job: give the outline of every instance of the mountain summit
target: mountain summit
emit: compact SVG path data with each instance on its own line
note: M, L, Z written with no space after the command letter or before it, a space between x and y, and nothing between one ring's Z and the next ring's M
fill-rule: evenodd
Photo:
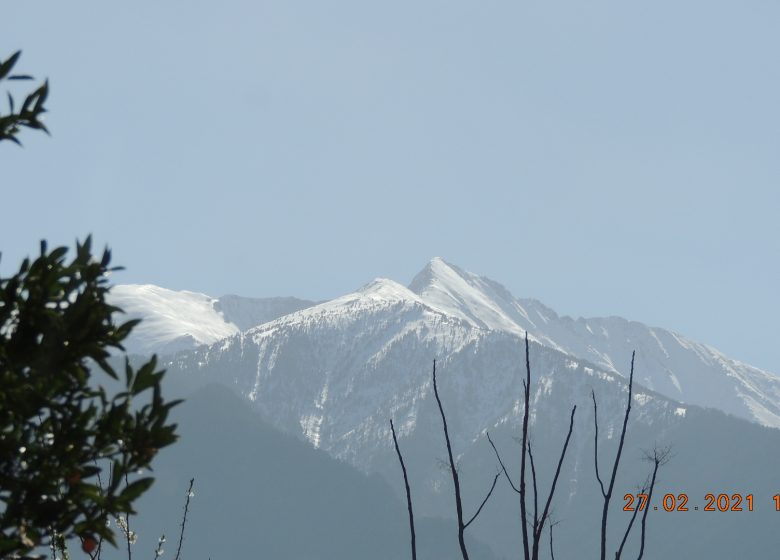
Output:
M525 329L519 324L524 311L505 288L496 282L465 271L437 257L429 262L421 272L416 275L409 286L410 290L419 295L422 300L448 314L462 319L477 327L523 334Z

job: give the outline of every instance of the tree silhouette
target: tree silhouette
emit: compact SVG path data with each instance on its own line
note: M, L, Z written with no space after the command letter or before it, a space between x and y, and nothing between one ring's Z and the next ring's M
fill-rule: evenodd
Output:
M535 465L528 433L530 393L531 380L530 375L530 359L528 335L526 330L525 339L526 378L523 382L525 409L523 413L521 446L523 450L521 461L520 487L515 486L502 460L499 452L488 433L487 436L507 480L514 491L520 495L521 519L523 538L523 552L525 560L538 560L540 552L540 545L545 524L549 519L551 506L557 483L568 448L573 430L576 405L572 407L567 435L560 454L555 474L540 517L538 510L538 491ZM530 543L528 537L528 519L525 486L526 454L531 465L534 501L531 538ZM552 533L551 531L550 544L552 552Z
M106 519L134 512L132 503L150 487L154 479L146 476L128 483L126 476L149 468L158 451L176 441L175 425L167 422L168 411L180 401L166 402L161 393L162 370L158 370L155 356L135 370L126 358L122 381L109 362L109 349L123 350L122 344L138 321L115 322L120 309L107 303L108 275L119 268L110 267L110 252L106 249L99 258L91 253L91 238L77 244L74 258L66 263L67 248L61 247L49 251L44 241L36 260L25 259L17 273L0 281L0 472L0 556L26 556L37 547L78 537L85 551L93 552L102 538L115 545L112 530L106 526ZM119 384L119 389L111 393L99 381L97 370L101 370ZM102 490L96 481L104 465L110 465L110 473Z
M627 401L618 446L612 468L610 479L606 488L600 474L598 456L598 443L599 434L597 401L594 390L590 390L594 409L594 462L596 476L603 499L600 539L600 560L606 560L608 518L609 508L625 441L625 437L633 398L633 384L635 357L635 352L632 352L628 389ZM634 509L631 517L615 554L615 560L620 560L627 540L640 510L643 511L641 526L641 546L638 559L643 557L645 545L646 523L658 470L663 465L667 463L671 455L669 447L661 448L655 447L652 452L646 454L645 459L653 464L652 473L640 488L639 494L647 496L646 500Z

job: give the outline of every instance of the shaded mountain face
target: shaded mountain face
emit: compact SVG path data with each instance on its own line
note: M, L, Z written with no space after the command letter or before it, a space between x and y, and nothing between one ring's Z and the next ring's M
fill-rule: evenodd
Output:
M336 558L347 560L406 560L409 556L409 536L405 505L398 500L389 486L378 476L368 476L291 436L281 434L251 410L247 403L223 386L210 385L198 390L176 409L174 416L179 425L180 440L162 453L155 463L155 484L138 505L139 515L131 517L131 527L139 536L133 547L135 555L151 554L161 533L167 534L166 556L174 556L189 479L195 477L194 494L190 502L182 557L223 558L255 558L328 560ZM417 524L420 535L418 549L421 559L455 558L458 554L451 523L446 520L419 518ZM486 545L470 538L469 544L475 558L482 560L496 560ZM165 388L172 394L183 394L183 390L168 383Z

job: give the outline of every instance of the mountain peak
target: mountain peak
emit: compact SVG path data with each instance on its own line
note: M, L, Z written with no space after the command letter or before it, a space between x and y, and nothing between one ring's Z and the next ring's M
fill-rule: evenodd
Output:
M359 289L356 293L366 297L391 300L406 300L419 301L418 295L403 285L390 279L384 278L376 278Z
M456 266L447 262L442 258L437 256L431 259L421 271L417 274L409 285L409 289L413 292L419 295L434 283L447 284L457 283L459 278L463 282L469 273L462 270Z
M401 284L386 278L376 278L355 291L331 300L326 301L301 311L305 315L310 315L342 309L354 309L354 305L372 302L406 302L423 303L419 296Z
M525 332L511 316L508 307L512 305L513 298L506 288L491 280L483 278L449 263L440 257L435 257L415 276L408 288L420 297L424 302L449 314L455 316L479 327L519 333Z

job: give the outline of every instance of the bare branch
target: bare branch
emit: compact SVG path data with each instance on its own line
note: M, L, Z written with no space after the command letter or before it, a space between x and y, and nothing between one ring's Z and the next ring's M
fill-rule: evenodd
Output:
M549 527L550 537L549 541L550 545L550 552L551 560L555 560L554 554L553 539L553 528L561 521L552 522L552 520Z
M660 466L665 465L671 458L671 447L666 447L664 448L655 448L652 455L653 469L652 475L649 487L648 498L648 504L650 503L656 480L657 472ZM644 554L646 529L647 514L650 508L648 506L643 513L641 525L641 530L640 551L637 560L641 560Z
M459 477L453 456L446 418L438 391L436 379L436 362L434 359L433 366L433 381L434 393L438 406L442 420L452 479L455 491L456 508L458 524L458 532L459 544L463 560L469 560L467 549L465 543L464 532L465 528L463 520L463 512Z
M596 477L599 483L603 497L606 498L606 493L603 482L600 476L598 462L598 427L597 408L597 404L594 391L592 388L591 392L594 409L594 425L595 429L594 444L594 456Z
M601 560L605 560L606 556L606 537L608 512L620 460L624 444L627 425L631 409L634 370L635 350L632 354L630 374L629 380L627 404L617 451L613 465L610 481L604 498L604 502L602 514L601 535Z
M540 521L539 526L534 535L533 552L533 559L538 558L539 544L545 520L547 519L557 483L573 430L574 420L576 409L576 404L572 409L570 417L570 423L567 435L561 453L548 497Z
M539 522L538 515L538 495L537 482L536 471L532 452L530 439L529 438L527 449L530 461L532 476L534 499L533 531L534 534L536 534Z
M632 397L632 389L634 369L635 350L632 354L632 357L628 391L627 404L620 437L617 455L613 467L608 493L611 494L613 489L620 459L624 443L627 425L631 409Z
M164 534L163 534L159 537L155 553L154 560L156 560L162 556L163 552L163 548L162 548L166 540L166 538Z
M516 488L511 479L497 449L492 440L488 431L486 433L488 440L494 451L498 461L503 470L505 477L514 491L518 493L521 491L517 488Z
M192 489L194 482L194 477L190 481L186 497L180 535L176 555L174 560L179 560L181 550L183 541L185 528L187 517L189 503L190 499L193 495Z
M480 505L478 509L468 522L465 523L464 528L466 528L476 519L491 496L496 485L497 481L500 476L501 472L497 472L495 476L493 482L489 491Z
M526 329L525 336L526 379L523 384L524 388L524 406L522 430L522 443L521 448L522 452L521 465L520 493L522 528L523 546L524 556L525 560L529 560L529 546L527 522L526 497L525 488L526 456L526 450L528 438L529 405L530 395L530 362L529 351L528 332Z
M408 509L409 522L410 526L411 540L412 559L416 560L416 539L414 521L411 495L407 472L399 446L392 418L390 420L391 429L395 448L403 473Z
M619 547L615 554L615 560L620 560L623 550L627 540L637 516L640 507L635 507L628 525L625 531ZM645 494L647 489L644 485L640 490L638 494ZM649 499L645 506L645 512L649 507Z

